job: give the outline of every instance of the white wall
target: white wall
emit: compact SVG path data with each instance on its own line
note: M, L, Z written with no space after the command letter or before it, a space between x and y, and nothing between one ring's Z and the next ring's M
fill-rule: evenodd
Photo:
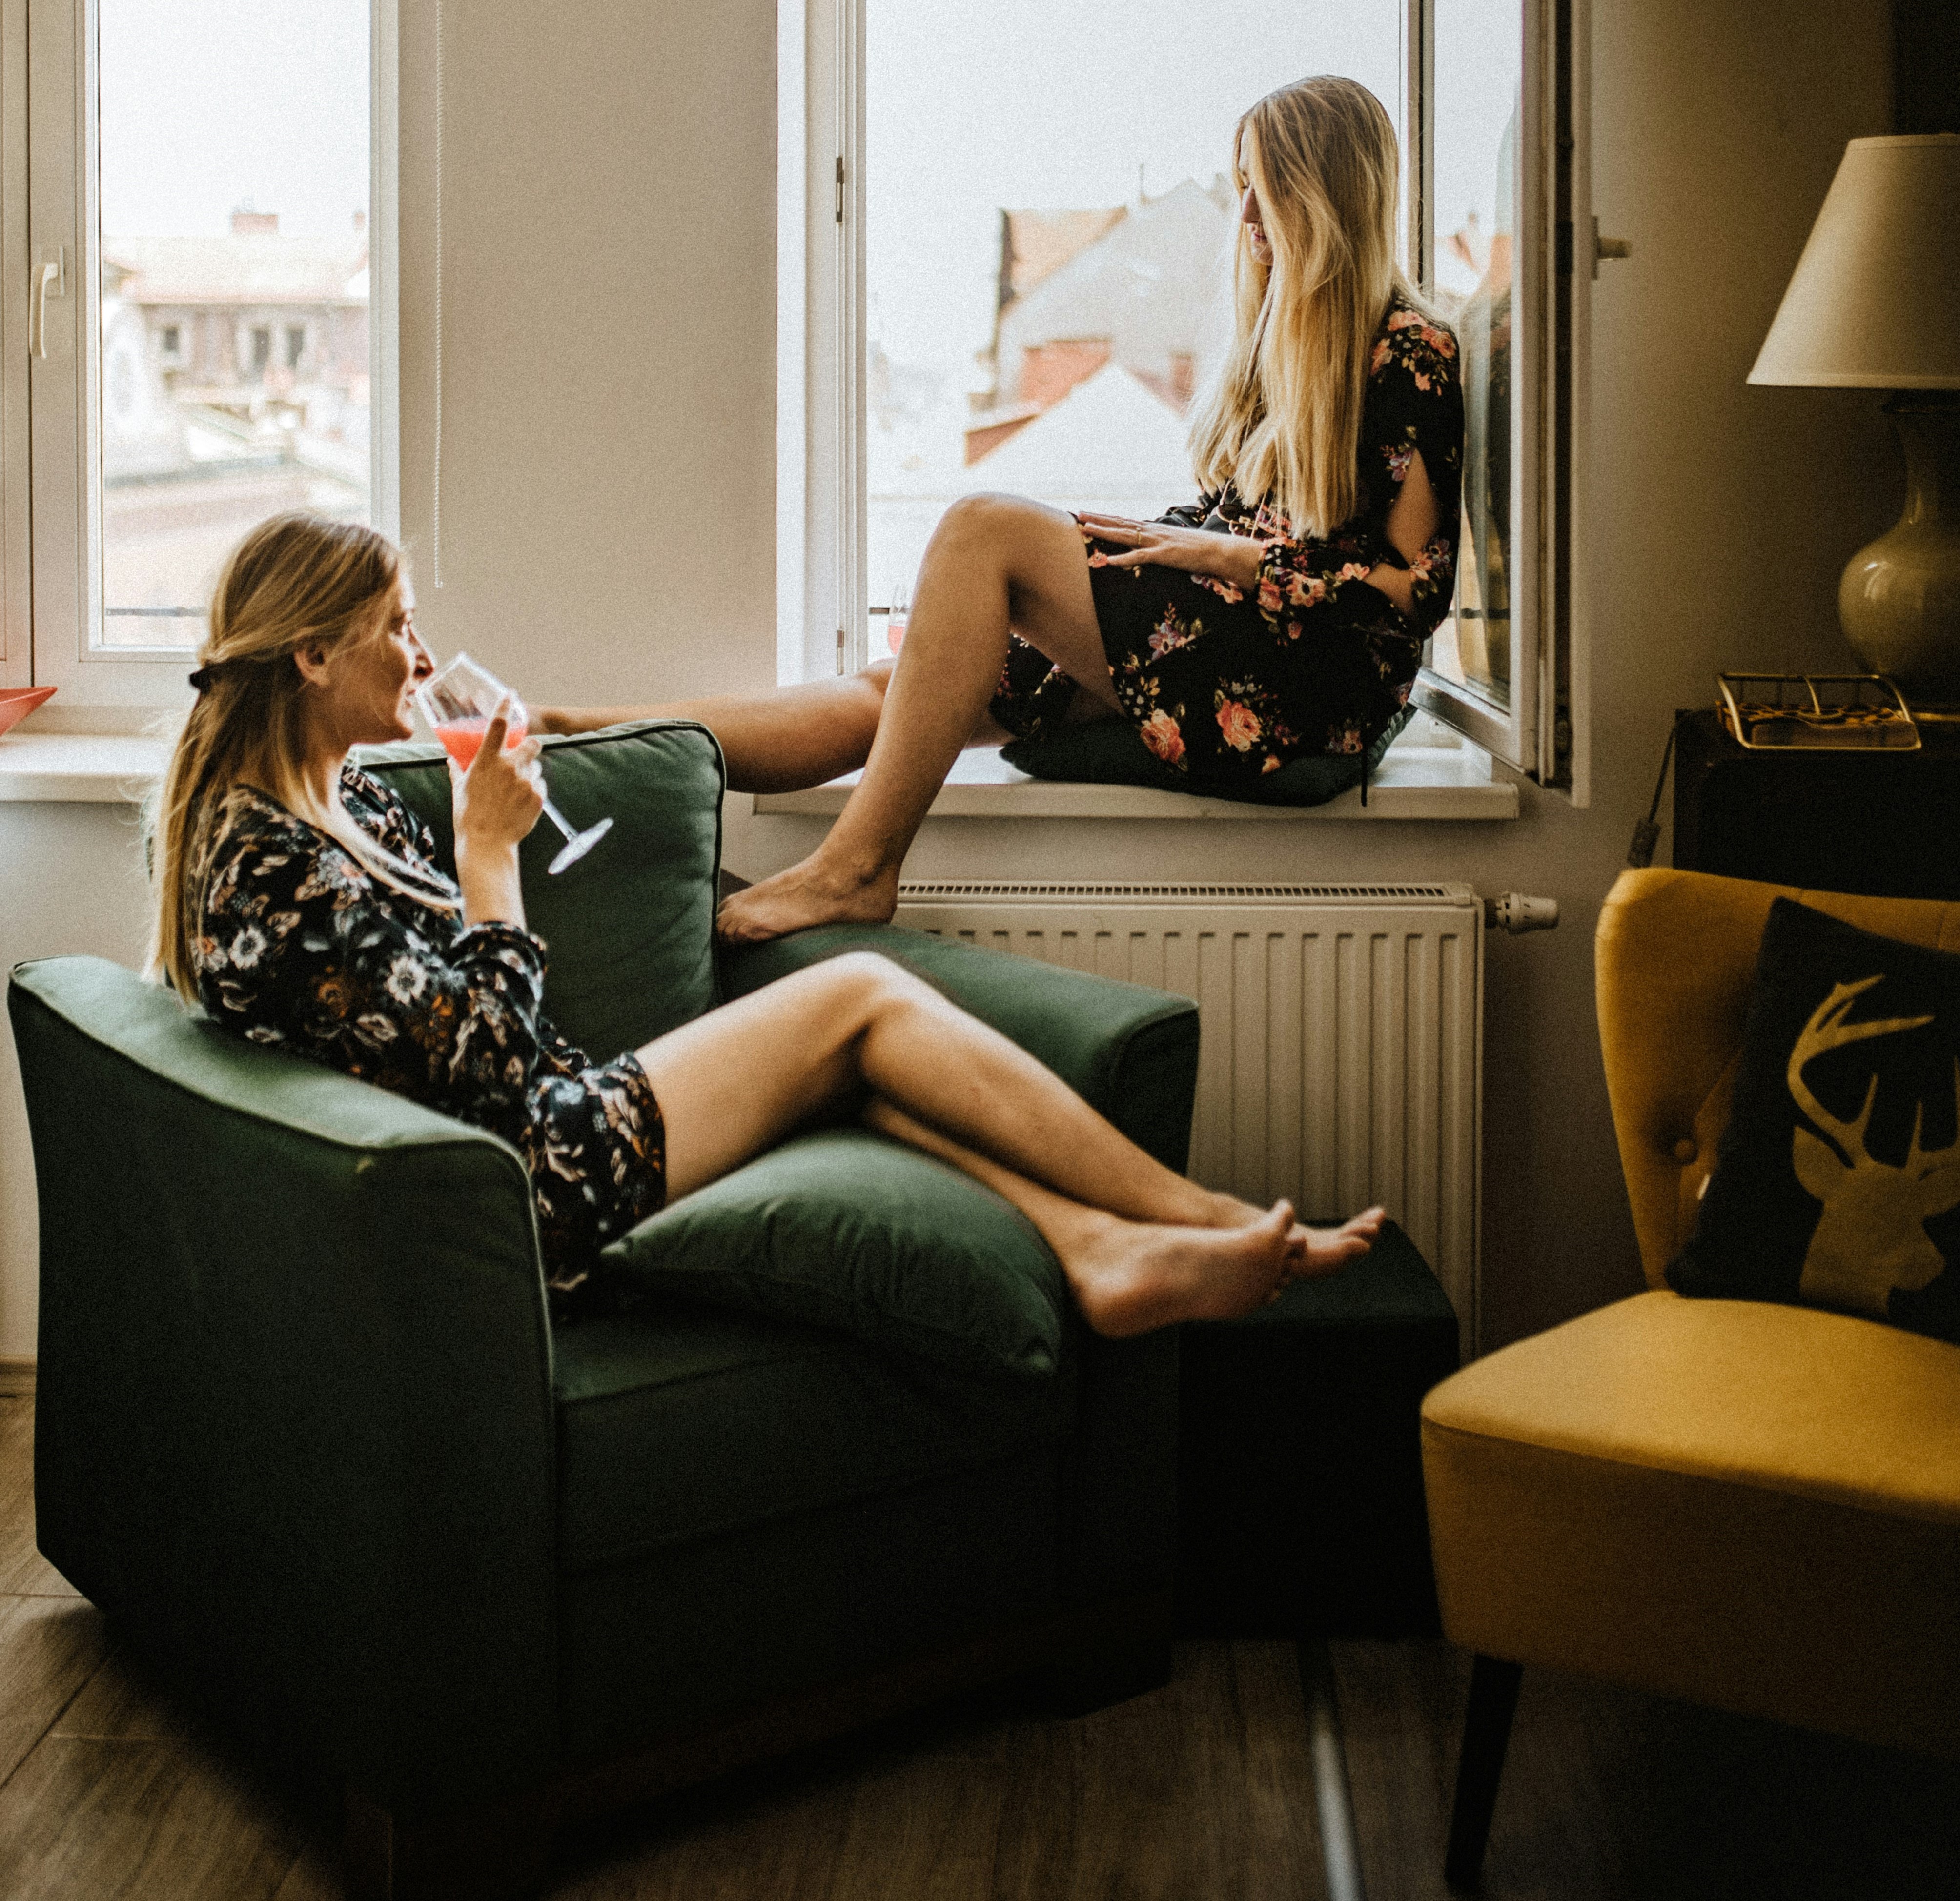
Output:
M419 587L418 618L440 652L463 644L536 698L675 697L774 684L775 27L773 0L712 0L689 6L593 0L566 7L490 0L445 8L443 203L444 411L441 590L433 587L434 6L404 0L402 8L402 527Z
M1887 129L1891 29L1885 1L1595 0L1596 199L1605 230L1634 240L1633 261L1606 266L1596 291L1592 539L1586 558L1594 631L1595 804L1585 813L1527 790L1522 818L1501 827L931 824L911 861L918 874L1312 879L1444 876L1557 895L1567 920L1555 934L1490 943L1484 1256L1488 1334L1500 1342L1629 1290L1637 1274L1592 1025L1591 927L1648 795L1673 707L1710 701L1715 668L1844 664L1834 610L1838 569L1897 509L1897 458L1871 400L1852 394L1748 389L1745 377L1847 138ZM431 586L433 8L403 0L403 514L428 631L441 648L466 645L539 698L667 696L766 684L774 671L774 8L764 0L706 0L693 8L593 0L571 8L492 0L446 9L443 583ZM133 958L142 936L126 822L113 808L0 806L0 957L84 949ZM9 1051L0 1074L0 1356L32 1351L34 1304L28 1171ZM730 863L752 876L791 861L816 836L810 822L732 815Z
M88 952L136 965L143 955L148 929L142 854L134 806L119 805L0 803L0 973L29 958ZM0 1030L0 1361L32 1356L35 1346L37 1230L33 1171L24 1109L10 1029ZM115 1149L105 1144L100 1162L106 1181L116 1167Z

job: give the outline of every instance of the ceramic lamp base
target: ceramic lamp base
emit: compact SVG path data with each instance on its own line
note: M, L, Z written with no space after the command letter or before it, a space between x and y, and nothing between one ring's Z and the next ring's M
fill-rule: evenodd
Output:
M1852 556L1840 583L1840 618L1847 641L1866 667L1895 679L1911 701L1960 701L1960 398L1937 391L1895 396L1885 406L1898 431L1906 456L1908 494L1901 519L1893 528Z

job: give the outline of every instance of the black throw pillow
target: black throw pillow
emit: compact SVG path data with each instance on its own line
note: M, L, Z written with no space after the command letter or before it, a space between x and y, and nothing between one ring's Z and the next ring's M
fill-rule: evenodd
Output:
M1685 1295L1752 1299L1831 1307L1960 1343L1960 955L1876 935L1780 898L1768 920L1746 1021L1733 1108L1691 1241L1666 1272L1669 1284Z

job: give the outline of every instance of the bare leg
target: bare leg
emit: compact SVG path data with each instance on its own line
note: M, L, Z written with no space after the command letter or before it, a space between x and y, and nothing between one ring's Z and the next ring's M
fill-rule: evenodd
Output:
M998 1192L1028 1215L1054 1247L1055 1241L1043 1223L1050 1216L1037 1212L1041 1197L1106 1221L1118 1219L1071 1203L922 1123L881 1098L873 1097L861 1113L865 1124L951 1163ZM1284 1279L1318 1278L1331 1273L1368 1252L1385 1219L1385 1210L1376 1206L1335 1228L1316 1228L1294 1221L1287 1235ZM1241 1202L1241 1226L1255 1225L1269 1213Z
M1233 1234L1262 1232L1269 1217L1233 1197L1203 1189L1155 1162L1115 1129L1035 1059L886 958L854 952L804 971L681 1027L639 1051L666 1119L668 1193L676 1197L715 1180L810 1121L861 1108L868 1092L918 1130L950 1137L959 1149L1106 1220L1069 1227L1068 1245L1093 1261L1130 1260L1122 1310L1193 1318L1211 1311L1190 1304L1219 1297L1218 1275L1236 1288L1246 1259L1265 1260L1263 1239L1247 1254L1220 1253L1215 1272L1200 1272L1194 1234L1203 1229L1221 1242ZM1284 1272L1327 1271L1365 1252L1382 1217L1375 1210L1338 1231L1299 1229L1289 1213L1277 1221L1271 1270L1244 1311L1268 1296ZM1171 1253L1155 1252L1169 1229L1182 1237ZM1075 1220L1044 1203L1045 1219Z
M1088 694L1118 709L1094 613L1085 547L1074 520L1058 510L1010 497L966 497L947 510L930 542L918 578L913 613L863 777L823 844L807 860L727 899L719 917L721 933L736 941L756 941L834 920L883 921L893 914L899 866L939 787L985 712L1006 660L1010 628L1064 668Z
M1133 1222L1068 1199L998 1164L874 1096L862 1113L867 1125L953 1165L1002 1197L1026 1216L1055 1253L1085 1316L1096 1330L1113 1337L1128 1337L1178 1320L1233 1318L1279 1298L1287 1281L1301 1273L1325 1274L1366 1252L1378 1219L1360 1218L1341 1231L1302 1230L1286 1201L1229 1232L1232 1247L1217 1229ZM1316 1237L1311 1262L1303 1267L1293 1237L1304 1232Z
M574 735L628 721L659 718L692 720L708 726L722 746L731 790L752 792L791 791L816 785L864 765L871 750L893 664L889 660L877 662L853 676L813 682L767 693L643 704L532 709L533 725L541 732Z

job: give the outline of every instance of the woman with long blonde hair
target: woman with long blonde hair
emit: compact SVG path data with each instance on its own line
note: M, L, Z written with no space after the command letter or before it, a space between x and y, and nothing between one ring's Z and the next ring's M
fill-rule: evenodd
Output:
M1035 1059L883 957L842 955L721 1007L639 1048L597 1061L556 1032L542 1009L545 946L526 927L517 849L542 810L535 739L509 748L501 708L467 772L453 772L456 876L438 865L434 840L397 796L349 761L351 749L410 736L412 690L432 672L396 550L371 529L298 514L274 517L247 535L221 578L193 684L199 697L177 742L155 812L155 971L234 1034L307 1056L505 1136L527 1161L551 1288L569 1297L592 1276L600 1248L675 1196L708 1184L808 1122L848 1114L963 1168L1022 1210L1053 1248L1089 1324L1109 1334L1250 1311L1296 1273L1325 1273L1366 1251L1382 1220L1377 1209L1333 1230L1302 1227L1284 1201L1265 1211L1185 1181L1137 1148Z
M1234 261L1235 335L1220 371L1196 413L1191 443L1199 499L1151 522L1061 512L1007 495L974 495L952 506L924 554L904 647L896 667L753 700L698 702L686 708L718 731L736 785L763 790L816 782L863 762L867 770L828 837L810 857L727 901L720 927L734 939L760 939L832 920L886 920L894 911L900 862L959 749L978 738L1038 736L1073 719L1122 717L1169 774L1192 791L1243 796L1261 777L1306 755L1363 753L1405 703L1425 641L1446 612L1454 583L1463 410L1454 338L1425 313L1395 263L1398 158L1392 122L1377 99L1353 80L1320 76L1279 89L1255 103L1238 124L1233 159L1241 196ZM546 713L546 726L578 731L635 708Z

